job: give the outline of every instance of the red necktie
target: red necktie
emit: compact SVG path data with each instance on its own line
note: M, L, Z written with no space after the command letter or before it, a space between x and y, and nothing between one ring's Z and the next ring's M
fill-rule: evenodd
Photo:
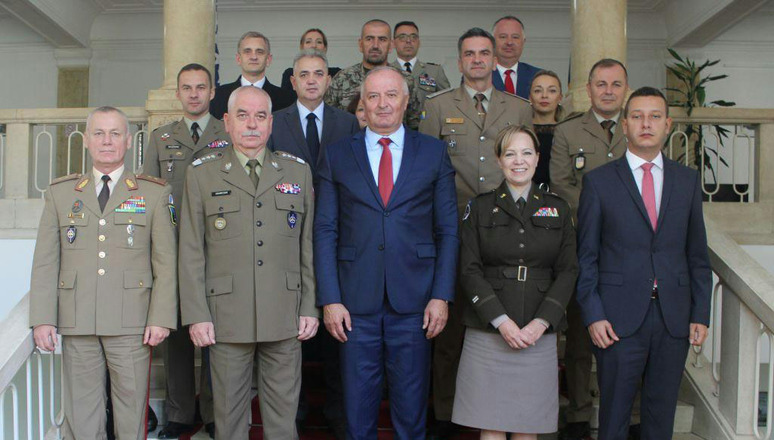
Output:
M392 155L389 147L392 141L387 137L383 137L378 142L383 148L382 155L380 160L378 178L378 188L384 204L386 206L389 200L391 192L393 188L393 174Z
M653 176L650 169L655 165L653 163L647 162L640 166L643 170L642 189L642 198L652 226L655 232L657 224L657 219L655 195L654 183Z
M511 69L509 69L505 71L505 91L511 94L515 94L515 89L513 81L511 75L515 72Z

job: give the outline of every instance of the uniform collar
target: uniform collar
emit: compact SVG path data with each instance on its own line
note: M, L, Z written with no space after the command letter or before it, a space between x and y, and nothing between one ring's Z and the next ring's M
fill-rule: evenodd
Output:
M190 119L186 117L182 118L188 128L188 132L192 134L191 126L195 121L198 125L202 135L208 126L209 122L210 122L211 116L209 112L205 112L199 119L195 120Z

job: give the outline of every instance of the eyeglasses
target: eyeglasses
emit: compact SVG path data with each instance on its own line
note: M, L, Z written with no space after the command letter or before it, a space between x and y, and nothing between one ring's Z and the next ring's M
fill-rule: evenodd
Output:
M411 41L418 41L419 39L419 35L415 33L411 33L413 34L399 34L395 36L396 39L402 41L400 42Z

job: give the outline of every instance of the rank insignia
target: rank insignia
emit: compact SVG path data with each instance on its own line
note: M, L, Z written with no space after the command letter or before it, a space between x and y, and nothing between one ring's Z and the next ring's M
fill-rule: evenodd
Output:
M428 74L424 74L424 75L419 77L419 84L425 86L437 87L437 84L434 78L430 77Z
M161 140L164 141L169 139L170 137L169 133L163 133L161 136Z
M292 211L287 214L287 222L290 229L294 229L296 227L297 221L297 216L296 212Z
M120 212L131 213L144 214L146 211L146 205L143 195L138 197L131 197L123 202L116 208L115 212ZM129 181L129 179L126 180Z
M66 232L66 236L69 243L71 244L75 241L77 233L76 227L74 226L69 226Z
M272 161L271 163L274 168L277 169L279 168L279 166L276 161Z
M471 213L471 202L469 201L466 206L465 209L462 220L463 222L467 220L469 217Z
M224 148L228 146L229 145L228 141L218 139L208 144L207 147L211 149L220 148Z
M225 218L221 216L220 216L216 218L214 222L214 226L216 230L222 230L226 228L227 224L227 222Z
M79 183L76 188L77 191L82 191L88 183L90 179L86 178Z
M538 217L559 217L558 211L557 208L553 207L540 207L533 215L533 216Z
M173 226L177 226L177 221L176 212L175 208L173 204L169 204L168 206L168 210L170 215L170 220Z
M581 170L585 168L585 156L581 153L575 158L574 165L576 170Z
M300 185L291 183L283 183L275 185L275 189L284 194L299 194L301 191Z
M135 181L129 178L128 178L124 180L129 190L133 190L137 188L137 185Z
M500 196L501 200L502 199L507 197L507 194L506 193L502 193Z
M73 204L71 210L74 213L78 213L82 210L83 206L83 202L79 199L77 199Z
M492 213L498 213L499 211L499 207L494 207L492 211Z
M224 168L226 171L230 171L232 167L232 163L230 162L229 162L225 164Z

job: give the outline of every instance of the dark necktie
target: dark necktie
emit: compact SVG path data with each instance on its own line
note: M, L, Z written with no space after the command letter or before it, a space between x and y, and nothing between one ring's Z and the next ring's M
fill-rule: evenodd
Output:
M259 164L257 159L251 159L247 161L247 166L250 168L249 172L249 176L255 188L257 188L259 180L259 178L257 172L257 168Z
M600 123L600 124L605 131L607 135L608 139L608 142L611 142L613 137L613 133L612 128L615 124L615 121L611 120L605 120Z
M197 144L200 138L198 131L199 127L198 123L194 122L191 127L192 135L192 139L195 145L196 144Z
M524 198L522 197L518 197L520 198L516 201L516 205L518 212L523 214L524 208L526 204L526 202Z
M475 107L481 120L482 124L484 123L486 115L486 110L483 104L484 99L487 99L483 93L477 93L474 97L475 102Z
M108 183L111 179L109 175L103 175L101 179L103 182L103 186L98 196L98 202L101 210L103 213L106 206L110 196L110 191Z
M411 64L410 62L405 62L404 64L406 72L411 73L412 73Z
M389 200L393 186L393 172L392 155L389 147L392 141L387 137L383 137L378 141L383 149L379 165L378 182L378 189L385 207Z
M306 142L311 154L311 160L312 164L316 164L319 152L320 145L319 136L318 130L316 122L316 117L314 113L310 113L306 118L307 119L306 138Z
M505 71L505 80L504 84L505 88L505 91L511 94L515 94L515 89L513 80L511 75L515 72L511 69L509 69Z

